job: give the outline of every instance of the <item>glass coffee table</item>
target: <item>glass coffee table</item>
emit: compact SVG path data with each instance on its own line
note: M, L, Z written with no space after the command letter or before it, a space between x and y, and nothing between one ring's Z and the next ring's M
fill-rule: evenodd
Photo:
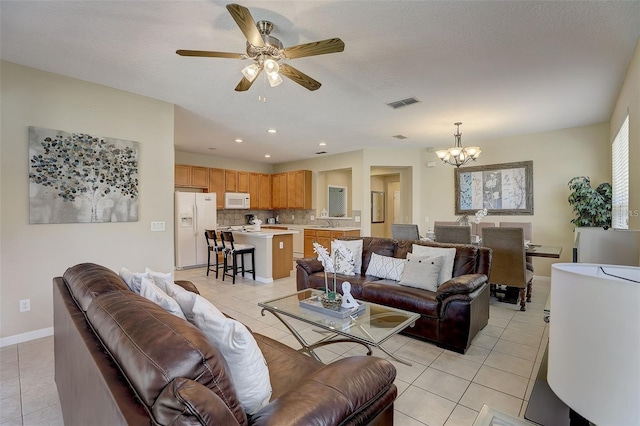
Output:
M367 355L371 355L371 348L376 347L397 361L409 365L407 361L398 358L381 346L387 340L407 327L413 326L420 315L415 313L364 301L357 301L364 305L364 309L359 311L356 315L348 315L344 318L329 315L301 306L300 301L323 294L321 290L307 289L290 295L259 303L262 308L261 312L264 317L266 311L270 312L286 326L302 346L299 352L307 353L315 359L321 361L313 349L326 345L341 342L354 342L365 346L368 350ZM317 333L326 335L315 342L307 342L295 328L293 324L287 321L287 317L310 324L318 328Z

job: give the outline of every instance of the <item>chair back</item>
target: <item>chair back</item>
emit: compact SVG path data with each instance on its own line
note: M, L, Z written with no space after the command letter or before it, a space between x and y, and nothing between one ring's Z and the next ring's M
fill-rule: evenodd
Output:
M460 223L456 221L434 221L434 227L437 226L460 226Z
M234 243L233 233L230 231L221 231L220 233L221 239L221 243L224 249L233 251L235 250Z
M458 225L454 226L446 225L434 225L434 230L436 242L441 243L464 244L471 244L471 226L462 226Z
M490 284L506 285L512 287L525 288L527 283L525 264L524 232L522 228L493 227L483 228L482 241L482 245L492 249L492 262L489 277Z
M208 246L210 250L216 250L220 248L220 246L218 243L216 234L215 230L205 230L204 232L207 245Z
M532 223L530 222L500 222L499 226L502 227L518 228L522 228L524 232L524 239L527 240L531 241L532 239Z
M494 227L497 225L493 222L485 222L475 223L475 221L472 225L472 234L475 235L482 236L482 230L485 228L490 227Z
M392 238L398 240L420 240L419 232L417 224L392 224L391 227L392 234Z

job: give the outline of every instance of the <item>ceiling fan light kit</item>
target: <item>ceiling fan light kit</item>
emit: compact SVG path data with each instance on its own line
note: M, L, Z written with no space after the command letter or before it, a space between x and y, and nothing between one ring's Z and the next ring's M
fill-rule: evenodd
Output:
M344 42L338 38L330 39L284 48L280 40L270 35L273 26L271 22L263 20L256 23L248 9L237 4L228 4L226 7L247 40L246 47L246 54L225 52L187 50L176 50L177 55L186 56L213 57L239 59L250 59L255 62L241 70L243 77L236 87L235 91L245 91L249 89L260 73L264 70L270 86L275 87L283 82L281 74L311 91L319 89L322 84L293 67L281 61L304 57L340 52L344 51Z
M457 128L455 135L454 133L455 143L454 147L436 151L436 154L443 163L459 167L466 164L471 161L475 161L480 156L481 152L480 148L476 146L464 148L461 143L461 134L458 127L463 123L459 122L454 123Z

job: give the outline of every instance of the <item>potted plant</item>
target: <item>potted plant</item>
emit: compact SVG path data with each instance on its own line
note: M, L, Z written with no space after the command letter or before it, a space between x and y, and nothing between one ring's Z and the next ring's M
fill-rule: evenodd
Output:
M585 176L578 176L571 179L568 183L571 193L567 199L577 217L570 221L578 227L602 227L606 229L611 226L612 194L612 189L609 183L602 183L594 189L591 185L590 178Z

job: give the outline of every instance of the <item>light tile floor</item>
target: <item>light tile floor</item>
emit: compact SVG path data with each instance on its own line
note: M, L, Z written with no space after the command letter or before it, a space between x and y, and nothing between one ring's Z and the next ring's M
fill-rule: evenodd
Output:
M522 417L526 409L548 338L548 326L543 320L543 311L549 292L549 280L540 279L534 283L533 302L527 305L527 312L519 312L516 306L491 300L489 324L478 335L465 355L441 349L434 345L401 335L394 336L384 345L389 351L412 362L412 367L391 360L397 368L398 397L395 403L395 426L471 425L484 404L508 414ZM54 380L53 337L48 337L0 349L0 426L63 425L62 417ZM257 302L295 292L295 270L290 277L268 284L257 283L247 278L237 278L235 286L228 280L216 280L213 275L206 277L204 268L176 271L176 278L194 281L202 294L229 315L241 321L253 330L297 348L299 344L276 318L269 314L262 316ZM317 352L325 364L339 358L365 353L365 349L360 345L341 343L318 348ZM306 339L316 337L312 327L299 322L296 327ZM387 357L383 352L374 349L374 356Z

